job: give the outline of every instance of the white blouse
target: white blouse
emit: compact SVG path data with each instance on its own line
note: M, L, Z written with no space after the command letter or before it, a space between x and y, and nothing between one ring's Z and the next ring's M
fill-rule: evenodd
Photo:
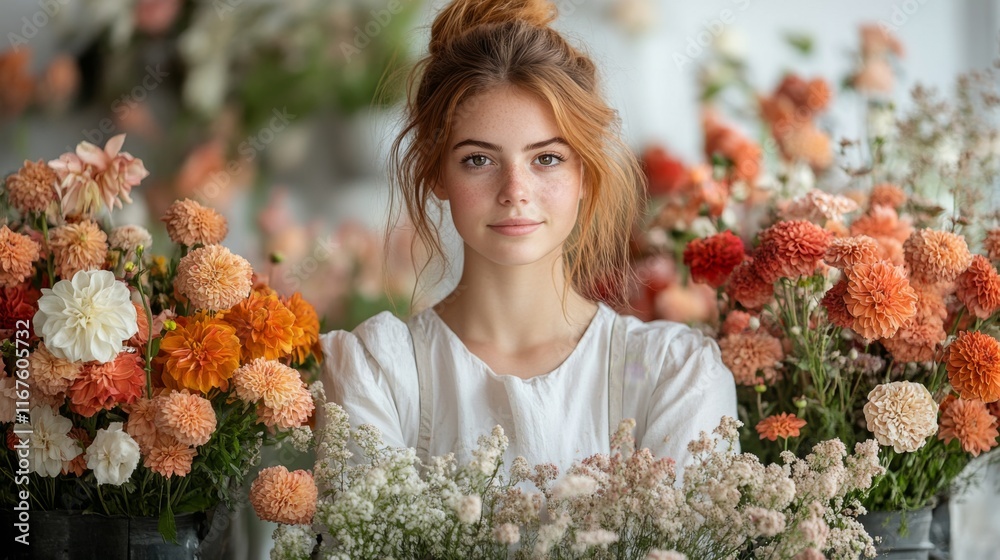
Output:
M510 443L504 462L508 469L515 457L522 454L530 464L554 462L562 473L573 462L596 453L608 453L613 429L621 418L634 418L637 447L648 447L657 456L673 457L680 468L689 458L686 445L702 431L714 430L722 416L737 417L735 386L732 374L722 362L716 341L682 324L664 321L643 322L634 317L622 316L603 303L574 350L561 365L549 373L528 379L494 373L487 364L470 352L431 307L404 321L385 311L361 323L354 331L332 331L321 335L324 363L321 377L329 400L342 405L349 415L351 425L371 424L380 429L387 445L416 448L421 459L453 452L461 463L468 462L480 436L489 434L496 424L502 425Z

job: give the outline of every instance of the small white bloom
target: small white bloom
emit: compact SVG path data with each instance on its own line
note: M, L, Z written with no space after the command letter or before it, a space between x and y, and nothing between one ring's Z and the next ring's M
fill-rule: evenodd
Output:
M30 443L30 457L31 471L47 477L55 477L59 475L65 462L70 461L82 452L75 440L67 435L72 428L72 420L57 414L50 406L42 405L32 408L30 412L32 433Z
M125 225L113 229L110 233L108 239L108 244L111 249L119 249L123 251L124 255L124 260L131 261L136 257L135 252L139 246L144 246L144 251L148 251L153 242L151 234L146 229L141 226L135 225Z
M479 520L482 513L482 506L481 497L474 495L468 495L459 499L456 505L456 512L460 522L467 524L475 523Z
M51 289L43 288L37 311L33 318L35 334L44 340L47 348L56 357L75 362L97 361L104 364L111 361L122 351L123 343L138 332L136 310L131 301L128 287L123 282L118 282L109 270L84 270L76 273L71 280L60 280Z
M755 316L751 316L749 320L749 328L753 331L757 331L760 327L761 323L759 317Z
M110 484L119 486L128 480L137 465L140 458L139 446L132 437L122 430L122 422L114 422L106 429L98 430L92 443L88 448L86 454L87 467L93 470L98 484Z
M518 543L520 540L520 530L519 526L511 523L505 523L495 527L493 534L495 539L501 544L510 545Z
M596 491L598 485L596 480L589 476L571 474L566 476L557 482L553 490L552 496L554 500L570 499L590 495Z

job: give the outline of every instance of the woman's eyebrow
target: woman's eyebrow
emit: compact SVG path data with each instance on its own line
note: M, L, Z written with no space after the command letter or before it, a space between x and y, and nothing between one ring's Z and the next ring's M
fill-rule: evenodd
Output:
M453 148L453 151L465 146L476 146L485 149L498 152L504 151L501 146L483 141L471 139L467 139L457 143ZM555 137L550 139L535 143L525 146L524 151L529 151L536 150L554 143L560 143L568 146L566 140L561 137Z

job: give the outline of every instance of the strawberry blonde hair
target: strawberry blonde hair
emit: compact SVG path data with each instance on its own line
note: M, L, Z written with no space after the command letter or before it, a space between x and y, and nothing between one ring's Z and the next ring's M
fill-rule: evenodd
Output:
M550 105L563 137L582 159L585 194L575 228L564 244L565 273L570 285L587 298L605 300L614 305L624 305L630 240L642 198L644 177L632 150L620 139L618 114L606 104L599 90L595 64L548 25L556 16L555 6L545 0L453 0L432 23L429 53L414 66L407 80L408 98L403 128L391 146L390 159L393 199L399 196L416 234L432 257L438 255L448 264L437 227L428 211L432 203L440 211L442 203L430 194L441 177L453 123L463 115L475 110L473 96L500 86L513 86L539 97ZM391 204L390 229L395 222L397 204Z

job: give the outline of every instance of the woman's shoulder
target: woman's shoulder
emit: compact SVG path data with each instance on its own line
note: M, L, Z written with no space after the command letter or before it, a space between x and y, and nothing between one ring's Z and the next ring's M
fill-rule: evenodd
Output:
M694 374L698 374L698 381L703 381L708 378L729 375L723 363L717 342L713 338L702 331L682 323L664 320L644 321L634 316L620 315L626 326L626 353L630 361L639 361L658 376L660 381L665 381L669 378Z
M380 370L388 372L414 364L412 339L406 322L388 311L383 311L367 319L351 330L332 330L320 335L320 342L326 359L341 363L363 359L374 363Z

